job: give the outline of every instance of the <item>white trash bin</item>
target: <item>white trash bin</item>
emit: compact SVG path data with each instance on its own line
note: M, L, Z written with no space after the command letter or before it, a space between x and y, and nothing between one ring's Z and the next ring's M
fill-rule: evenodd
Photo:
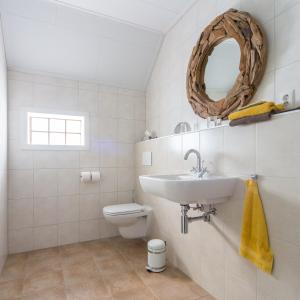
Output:
M166 242L162 240L158 239L153 239L149 241L148 242L148 264L145 268L150 272L161 272L165 270L166 268Z

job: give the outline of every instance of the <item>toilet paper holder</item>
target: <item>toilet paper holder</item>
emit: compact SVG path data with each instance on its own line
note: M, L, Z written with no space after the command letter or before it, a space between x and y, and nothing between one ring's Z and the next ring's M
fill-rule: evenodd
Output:
M92 182L96 182L100 181L100 172L99 170L97 171L84 171L80 172L80 178L81 182L85 183Z

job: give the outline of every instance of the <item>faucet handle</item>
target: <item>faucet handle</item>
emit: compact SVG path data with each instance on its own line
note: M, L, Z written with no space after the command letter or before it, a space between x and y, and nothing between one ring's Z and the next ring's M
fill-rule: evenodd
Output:
M190 171L190 172L195 173L197 173L197 171L198 173L197 168L193 167Z

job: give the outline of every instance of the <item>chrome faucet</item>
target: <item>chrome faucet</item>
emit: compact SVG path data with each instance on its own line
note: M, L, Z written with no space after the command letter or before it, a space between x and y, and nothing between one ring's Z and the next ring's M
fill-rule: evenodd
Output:
M184 160L187 160L190 154L193 153L196 155L197 159L197 166L192 168L191 172L195 174L197 177L201 178L207 173L208 173L207 167L204 167L203 164L204 161L201 160L201 156L199 152L200 151L198 151L194 149L189 149L184 156Z

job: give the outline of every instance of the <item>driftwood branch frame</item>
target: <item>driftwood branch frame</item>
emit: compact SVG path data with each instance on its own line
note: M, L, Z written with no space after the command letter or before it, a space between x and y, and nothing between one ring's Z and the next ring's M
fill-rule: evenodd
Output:
M225 119L230 113L238 108L248 104L252 98L262 78L265 69L266 61L266 42L262 30L249 13L231 9L217 17L205 28L193 50L188 66L187 73L187 93L188 99L195 113L201 117L205 118L209 116L218 116ZM218 101L214 101L207 96L204 78L205 70L209 57L212 53L215 47L223 41L230 38L234 38L240 46L241 51L241 55L239 68L240 72L233 86L224 98Z

